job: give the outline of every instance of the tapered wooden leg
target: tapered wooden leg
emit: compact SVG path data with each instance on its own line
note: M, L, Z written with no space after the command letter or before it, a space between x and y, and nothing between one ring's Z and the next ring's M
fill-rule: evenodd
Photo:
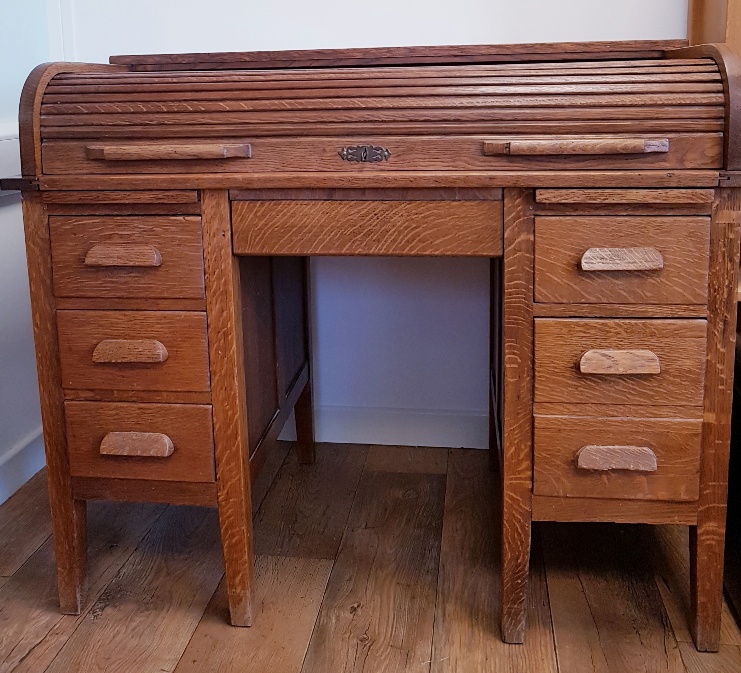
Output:
M691 631L696 648L701 651L712 652L718 651L719 647L722 606L724 547L723 530L694 527L690 529L691 589Z
M52 518L54 537L60 610L65 614L76 615L80 613L87 587L86 501L69 499L63 504L58 501L52 507Z
M54 296L52 281L51 255L47 212L39 193L24 194L23 203L24 221L34 335L47 469L47 474L56 558L59 598L61 611L68 614L79 614L86 587L86 502L73 498L66 440L65 420Z
M503 308L502 333L503 351L502 458L501 472L502 486L501 633L505 642L522 643L525 635L531 523L533 379L533 220L532 191L519 189L506 189L504 195Z
M238 261L232 254L229 199L226 190L202 191L202 216L205 276L207 297L208 329L217 484L217 500L231 623L235 626L250 626L253 618L254 565L249 447L245 385L239 268Z
M700 476L700 491L697 526L690 529L692 634L697 649L703 651L717 651L719 646L723 573L731 413L735 352L739 255L739 212L741 208L741 189L720 189L713 205L710 233L710 277L708 289L708 334Z

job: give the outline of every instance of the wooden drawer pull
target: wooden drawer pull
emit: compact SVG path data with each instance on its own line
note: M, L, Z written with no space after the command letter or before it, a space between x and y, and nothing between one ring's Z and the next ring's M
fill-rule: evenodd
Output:
M583 470L597 471L622 470L637 472L657 472L657 459L655 454L649 447L631 446L622 446L618 445L612 446L586 445L577 452L576 459L577 468Z
M91 247L85 257L84 262L85 266L100 267L159 267L162 262L161 254L154 246L135 244L98 244Z
M112 339L99 342L93 352L93 362L98 363L123 363L144 364L163 363L168 359L168 351L162 343L156 340L118 340Z
M654 248L634 247L636 248L590 248L581 256L580 266L583 271L643 271L660 270L664 268L664 262L662 254Z
M205 144L183 143L153 145L105 145L99 144L86 146L87 159L113 161L147 161L170 160L211 160L233 158L251 158L252 151L250 143L215 143Z
M510 155L532 155L541 156L564 155L613 155L659 153L667 153L669 149L669 139L615 138L603 138L605 139L567 140L522 140L500 141L484 141L483 148L483 154L487 156Z
M167 435L160 433L132 432L109 432L102 440L100 446L100 455L159 457L169 457L174 451L174 446L171 439Z
M650 350L602 350L594 349L586 352L582 355L578 364L579 371L583 374L616 375L655 375L661 372L660 362L658 356Z

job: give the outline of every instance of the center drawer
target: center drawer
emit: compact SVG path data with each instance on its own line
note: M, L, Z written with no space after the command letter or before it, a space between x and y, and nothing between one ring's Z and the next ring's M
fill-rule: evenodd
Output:
M707 324L705 320L535 319L535 375L534 396L535 402L552 402L616 404L679 405L702 406L706 354Z
M682 217L651 216L544 216L535 219L535 301L547 303L705 304L707 300L710 219L704 216Z
M62 310L57 312L62 381L62 386L67 389L81 390L174 391L207 392L210 384L206 321L206 314L201 312L159 311L116 311Z

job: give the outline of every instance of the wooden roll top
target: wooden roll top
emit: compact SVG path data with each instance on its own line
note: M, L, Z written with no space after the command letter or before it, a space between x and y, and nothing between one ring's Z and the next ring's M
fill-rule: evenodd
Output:
M263 174L282 171L412 171L479 172L513 170L718 170L730 167L726 142L733 126L729 66L723 49L686 48L679 41L379 49L113 57L111 65L54 64L30 76L20 116L32 122L36 153L24 152L23 175L86 174Z

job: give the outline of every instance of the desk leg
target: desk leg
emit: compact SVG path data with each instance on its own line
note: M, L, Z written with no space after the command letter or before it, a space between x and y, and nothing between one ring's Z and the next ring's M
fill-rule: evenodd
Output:
M51 258L47 213L39 192L24 194L23 207L32 312L47 469L47 474L54 538L60 608L65 614L79 614L86 584L87 549L86 540L86 501L73 499L66 440L64 402L62 390L55 306L53 296Z
M232 255L229 197L226 190L202 191L202 218L210 364L217 485L217 499L231 624L235 626L251 626L253 614L254 559L252 521L251 486L243 346L239 266L237 258Z
M502 495L501 632L504 642L522 643L525 635L531 524L533 388L533 215L532 190L506 189L504 195L503 308L502 332L504 369L502 415L502 458L501 463Z
M717 651L719 646L721 613L728 470L730 443L730 420L734 372L739 254L739 212L741 208L741 189L721 189L713 207L710 248L711 252L708 300L708 353L706 365L704 415L700 475L700 491L697 526L690 529L692 611L691 620L693 638L698 651Z
M297 440L296 447L300 463L307 464L315 464L315 442L313 416L312 375L311 359L312 355L310 293L310 257L304 258L303 279L304 338L306 347L306 355L308 366L308 380L294 407Z

